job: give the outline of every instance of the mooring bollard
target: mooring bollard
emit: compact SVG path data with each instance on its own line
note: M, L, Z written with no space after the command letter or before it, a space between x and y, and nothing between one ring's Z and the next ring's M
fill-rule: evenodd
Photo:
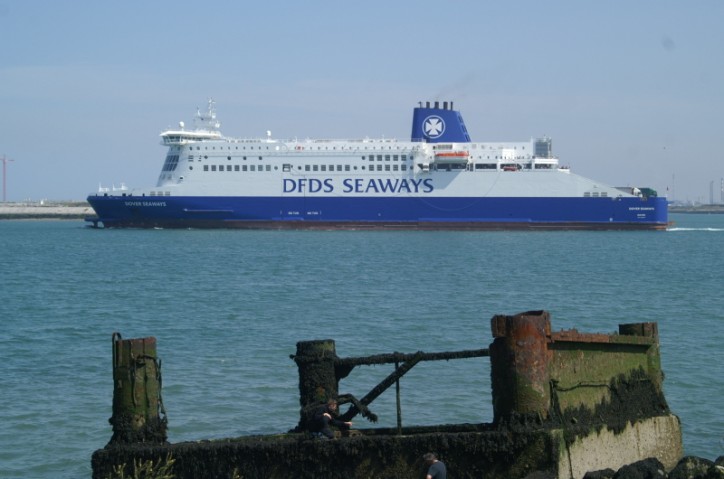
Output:
M550 394L549 387L547 340L551 333L550 314L546 311L530 311L513 316L497 315L492 318L491 324L494 340L490 348L494 419L495 423L509 420L514 416L522 417L531 416L547 419L549 415Z
M152 337L123 340L118 332L112 334L114 387L113 396L113 415L109 420L113 428L113 435L109 444L146 442L159 443L166 442L167 419L161 396L161 381L160 362L156 354L156 339Z

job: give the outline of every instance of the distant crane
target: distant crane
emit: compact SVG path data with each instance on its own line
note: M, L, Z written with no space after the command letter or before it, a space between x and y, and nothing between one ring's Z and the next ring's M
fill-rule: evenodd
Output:
M11 162L15 160L8 158L3 154L2 158L0 158L0 162L1 160L3 164L3 202L6 202L6 167L8 162Z

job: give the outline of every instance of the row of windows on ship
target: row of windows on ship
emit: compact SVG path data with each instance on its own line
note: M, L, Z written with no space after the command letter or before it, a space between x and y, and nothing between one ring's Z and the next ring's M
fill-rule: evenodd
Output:
M497 170L499 165L495 163L476 163L470 164L466 163L434 164L427 165L417 165L424 171L454 171ZM222 172L243 171L260 172L278 170L278 165L263 164L256 165L252 164L248 165L230 164L213 165L203 165L203 171ZM329 165L308 164L295 166L298 171L313 172L342 172L357 171L359 166L353 165ZM375 164L359 167L362 170L384 172L396 172L408 170L408 164ZM499 166L502 171L517 171L531 168L531 164L504 163ZM172 163L164 166L163 172L176 170L177 163ZM536 164L535 169L551 169L553 165L545 164ZM289 164L282 164L283 171L290 172L294 167ZM193 170L193 166L189 166L189 170ZM409 169L414 169L411 164Z
M332 146L331 150L336 151L336 150L357 151L370 149L375 150L385 149L394 150L409 150L409 146L381 146L377 145L373 146L355 146ZM476 149L479 147L482 151L487 148L491 150L503 148L516 150L520 147L521 150L525 150L527 146L523 145L480 144L474 143L469 143L469 148ZM304 151L308 150L323 151L329 151L330 146L311 146L307 144L302 144L294 147L294 151ZM203 150L217 150L216 146L204 146ZM257 146L256 150L270 150L269 146ZM255 146L249 146L248 150L254 150ZM218 150L224 150L224 146L219 146ZM227 146L226 150L232 150L232 146ZM242 146L241 150L247 150L247 146ZM324 142L324 140L316 140L315 143ZM196 146L197 151L201 150L201 146ZM235 146L234 150L240 150L239 146ZM175 146L174 149L179 150L180 146ZM541 150L541 153L535 153L541 155L543 150L536 148L537 150ZM193 150L193 145L187 149ZM548 151L551 149L548 143ZM437 149L446 149L444 148L434 148ZM536 143L536 147L540 146Z
M494 170L498 170L498 165L494 163L490 164L481 163L471 164L462 163L438 164L417 165L422 169L429 169L435 171L453 171ZM203 171L260 171L267 171L278 170L278 165L255 165L203 165ZM358 166L344 165L308 165L298 165L296 170L310 172L336 172L358 170ZM398 165L395 164L391 165L369 165L369 167L361 166L361 170L374 171L407 171L409 167L405 164ZM515 171L531 169L531 164L525 164L509 163L500 165L500 169L504 171ZM552 169L553 165L545 164L536 164L535 169ZM284 164L283 171L288 172L292 170L292 165ZM193 166L188 168L192 170Z
M397 154L391 155L377 155L361 156L362 160L376 161L382 161L408 162L408 154ZM161 171L175 171L179 161L180 155L168 155ZM249 169L244 164L242 171L255 171L253 164ZM189 162L194 162L194 156L189 154L188 158ZM342 165L337 165L337 171L342 171ZM204 171L209 171L208 165L204 165ZM263 171L264 169L261 164L258 171ZM330 165L330 171L334 171L334 166ZM413 161L414 157L410 154L409 159ZM231 161L232 156L227 156L227 160ZM402 171L406 170L406 165L403 165ZM257 159L261 160L264 158L260 155ZM235 172L240 170L237 164ZM350 171L348 164L345 171ZM398 171L397 164L393 171ZM246 161L248 157L244 156L242 159ZM208 156L204 156L203 159L208 159ZM314 165L314 171L318 171ZM212 171L216 171L215 166ZM223 171L223 165L220 170ZM193 166L188 168L192 170ZM201 161L201 156L198 160ZM322 165L323 168L327 165ZM354 167L355 171L358 168ZM321 171L326 171L324 168Z
M267 171L278 170L278 165L238 165L230 165L203 165L203 171ZM336 172L358 170L358 166L347 165L307 165L297 165L297 170L311 172L316 172L320 171L325 172ZM405 164L395 164L391 165L371 165L367 168L364 166L359 167L363 170L375 171L375 166L377 171L407 171L409 165ZM287 172L292 170L292 165L284 164L283 171ZM193 170L192 165L188 169ZM172 170L163 170L166 171L174 171Z
M385 165L384 170L382 165L370 165L369 171L406 171L408 155L370 155L361 159L371 161L383 161L404 162L399 164ZM233 171L271 171L271 165L258 165L258 169L253 165L237 165L220 165L217 170L216 165L203 165L203 171L231 171L234 166ZM435 169L450 171L452 169L478 170L498 169L498 163L474 163L474 166L463 163L441 165ZM161 171L175 171L179 161L179 155L168 155ZM531 169L530 163L508 163L499 165L501 169L507 170L514 169ZM305 171L327 171L327 165L308 165L304 165ZM351 167L348 163L344 165L336 165L336 171L350 171ZM535 169L553 169L553 164L535 164ZM329 171L335 171L335 165L329 165ZM193 163L193 156L189 155L189 161ZM414 160L414 156L410 156L409 161ZM505 158L495 156L496 160ZM193 170L193 166L189 166L189 170ZM229 155L226 160L232 160ZM242 160L248 160L245 155ZM352 168L357 171L357 165ZM296 167L301 170L303 166ZM259 160L264 159L260 155ZM275 165L274 169L279 169ZM361 169L366 169L363 165Z
M408 155L404 154L400 155L396 154L386 154L384 155L370 155L361 157L362 160L377 161L402 161L407 161ZM522 156L493 156L492 159L532 159L529 155L528 157ZM170 155L166 158L174 158L177 162L180 155ZM202 159L209 159L208 154L197 158L200 162ZM188 158L189 162L193 162L195 157L189 154ZM247 161L248 157L243 155L242 160ZM491 156L487 155L485 159L491 159ZM232 156L227 156L227 160L231 160ZM259 156L257 159L262 160L263 156ZM478 159L483 159L483 156L477 156ZM413 159L412 154L409 159ZM538 158L544 158L543 156Z

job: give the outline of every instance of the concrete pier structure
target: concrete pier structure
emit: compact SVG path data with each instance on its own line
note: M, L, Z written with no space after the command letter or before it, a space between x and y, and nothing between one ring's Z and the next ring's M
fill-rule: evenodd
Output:
M62 219L81 220L87 217L94 217L95 213L91 206L85 201L71 202L44 201L33 203L0 203L0 220L55 219Z
M418 478L423 469L422 454L434 450L447 465L451 477L494 479L524 478L530 474L557 479L580 479L588 471L618 467L655 456L670 470L683 455L679 419L670 412L663 393L657 327L655 323L621 324L616 334L580 333L575 330L553 332L547 311L531 311L512 316L498 315L491 319L493 342L488 349L430 353L396 353L356 358L338 358L333 339L297 343L297 353L293 357L299 368L300 416L296 428L285 434L172 444L110 444L92 455L93 478L103 478L120 465L143 461L159 463L172 456L175 478L217 477L302 478ZM334 396L352 405L347 412L370 414L366 406L421 361L490 356L494 423L355 430L353 435L328 442L315 439L307 432L306 410ZM340 384L354 367L386 363L399 364L395 371L361 399L339 395Z

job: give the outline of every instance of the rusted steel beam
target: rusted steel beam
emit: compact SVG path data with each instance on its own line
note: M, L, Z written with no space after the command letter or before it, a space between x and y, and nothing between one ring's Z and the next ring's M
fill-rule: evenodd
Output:
M359 357L339 358L336 363L341 366L348 366L386 364L404 362L415 358L419 361L428 361L458 359L489 356L489 349L476 349L474 350L468 350L447 352L427 353L420 351L411 354L407 353L400 353L382 354Z
M401 408L400 385L399 379L395 381L396 393L396 407L397 429L397 434L400 435L402 434L402 427ZM399 370L399 364L397 361L395 364L395 371Z
M634 334L625 328L621 331L621 326L628 326L626 325L620 325L620 331L618 335L614 334L596 333L581 333L576 330L564 330L551 333L550 338L551 342L587 343L590 344L616 344L636 346L640 346L646 348L658 342L657 337L645 335ZM637 331L637 327L630 330L631 331ZM633 327L639 325L629 325Z
M418 356L414 356L397 368L366 395L359 401L365 407L373 401L400 378L419 362L420 362L422 353ZM348 421L359 414L360 410L357 406L353 405L348 409L348 411L341 416L341 420Z
M365 397L358 401L354 399L350 408L342 417L348 420L360 413L374 421L377 417L366 409L366 406L393 384L416 364L421 361L460 359L489 356L489 349L483 349L430 353L420 351L410 354L396 353L347 358L339 358L336 354L335 342L332 340L298 341L296 354L289 357L297 363L299 374L300 404L300 421L296 429L304 431L315 407L330 398L338 397L339 380L348 376L353 368L360 365L395 364L403 363L389 376L371 390ZM348 402L344 397L340 397L341 403Z

